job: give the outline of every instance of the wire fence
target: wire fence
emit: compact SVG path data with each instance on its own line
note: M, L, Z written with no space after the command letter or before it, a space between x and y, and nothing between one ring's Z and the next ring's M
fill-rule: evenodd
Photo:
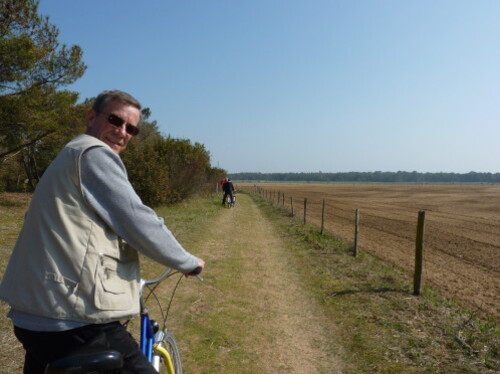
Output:
M385 235L394 237L394 240L407 240L409 244L415 240L416 214L408 214L402 215L401 212L395 213L394 216L388 215L385 209L383 214L378 214L377 209L372 208L365 210L358 206L320 197L311 196L307 197L299 197L292 194L288 195L280 191L268 190L258 186L253 186L253 192L262 196L273 203L282 207L298 220L305 224L309 224L320 228L320 233L329 233L346 242L354 242L356 226L356 219L362 212L362 218L363 228L375 230Z
M496 212L495 198L498 194L496 187L480 186L406 186L398 188L391 186L338 185L334 186L298 184L290 186L272 186L243 183L238 185L238 189L260 195L287 212L300 222L317 227L319 232L329 234L346 243L352 243L353 255L357 255L355 248L407 270L416 279L418 270L422 272L426 281L446 291L447 295L467 302L494 315L500 315L500 307L497 296L500 289L499 267L500 259L500 220ZM424 255L419 263L417 251L420 246ZM420 224L421 211L428 213ZM482 199L490 201L486 208ZM414 293L420 292L415 285ZM464 209L464 201L469 209ZM420 245L418 235L422 237Z

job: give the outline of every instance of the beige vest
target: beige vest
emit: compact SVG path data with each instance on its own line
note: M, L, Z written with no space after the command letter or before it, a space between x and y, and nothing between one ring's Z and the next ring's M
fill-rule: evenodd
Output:
M93 147L106 147L106 143L87 135L80 135L67 144L46 171L37 187L0 287L0 297L9 303L16 310L41 316L90 323L102 323L131 317L139 313L139 265L137 252L122 241L96 214L83 198L80 177L80 157L86 149Z

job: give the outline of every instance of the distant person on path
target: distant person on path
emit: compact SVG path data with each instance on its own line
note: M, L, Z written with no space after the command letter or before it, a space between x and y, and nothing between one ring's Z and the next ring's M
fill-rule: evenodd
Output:
M137 250L163 265L177 269L188 275L195 269L203 269L204 261L192 255L183 248L153 210L142 203L128 180L126 170L119 156L133 136L138 134L141 117L141 106L135 98L122 91L105 91L98 96L86 117L86 132L74 138L60 152L45 172L37 186L0 287L0 297L11 306L8 316L12 320L15 334L26 350L24 373L42 373L49 362L68 355L82 347L105 337L106 348L122 352L125 366L121 373L156 373L121 322L139 314L139 263Z
M222 188L224 193L222 201L222 205L226 204L225 203L226 197L229 195L232 203L233 201L234 203L234 194L233 196L234 191L234 187L232 181L228 178L226 177L222 183Z

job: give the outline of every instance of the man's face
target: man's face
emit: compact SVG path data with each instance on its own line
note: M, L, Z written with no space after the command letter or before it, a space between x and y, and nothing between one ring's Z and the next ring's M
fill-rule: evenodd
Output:
M137 127L140 120L140 111L136 107L116 101L110 101L105 106L101 113L91 109L87 116L87 129L86 134L96 137L108 145L115 153L119 154L126 148L128 143L133 136L127 132L127 126L131 125ZM122 125L118 127L112 124L108 121L110 114L122 120Z

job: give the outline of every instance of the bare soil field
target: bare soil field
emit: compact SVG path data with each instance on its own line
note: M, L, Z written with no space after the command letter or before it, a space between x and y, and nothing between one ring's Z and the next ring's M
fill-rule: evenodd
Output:
M250 183L237 183L237 189L254 191L257 186L267 191L267 197L291 210L291 203L296 217L302 220L304 215L304 199L307 198L306 220L308 224L320 226L323 200L325 200L325 215L324 230L344 241L351 242L354 236L354 224L355 210L360 209L359 243L361 250L386 261L413 272L417 217L420 210L426 210L423 282L438 286L447 296L461 301L473 310L478 310L496 317L500 317L500 185L408 185L374 184Z

